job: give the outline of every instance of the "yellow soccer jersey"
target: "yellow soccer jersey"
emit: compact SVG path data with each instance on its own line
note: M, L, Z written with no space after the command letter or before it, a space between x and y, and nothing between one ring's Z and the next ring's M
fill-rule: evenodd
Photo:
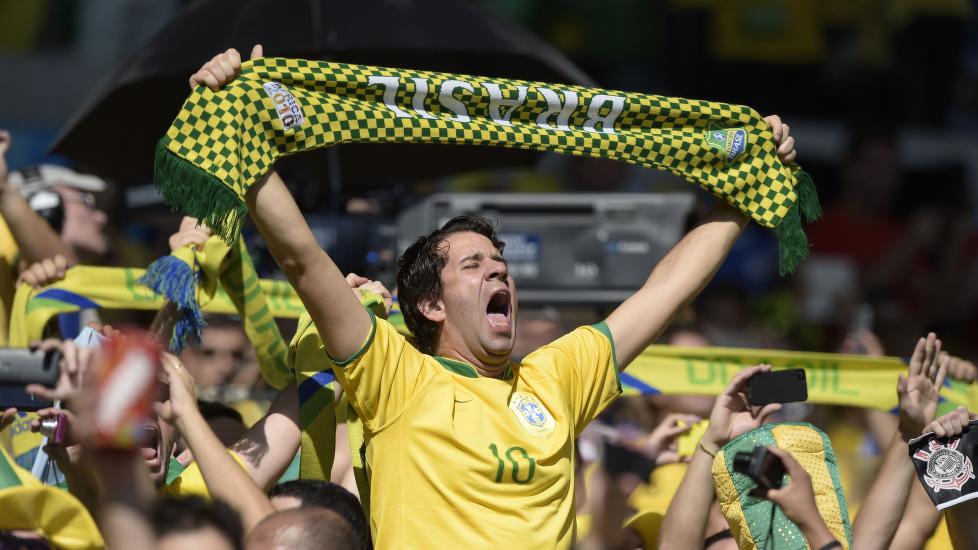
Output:
M413 348L387 321L374 319L374 329L361 351L347 361L333 361L335 373L364 426L370 483L370 522L377 548L570 548L575 538L573 447L575 436L621 392L611 333L605 324L580 328L527 356L521 364L511 364L503 379L479 377L475 368L467 363L426 355Z

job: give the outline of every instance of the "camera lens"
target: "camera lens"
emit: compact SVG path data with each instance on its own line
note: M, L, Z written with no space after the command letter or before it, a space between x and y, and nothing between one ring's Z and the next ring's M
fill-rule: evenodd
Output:
M57 427L58 423L58 417L49 417L41 420L40 433L44 436L49 438L53 437Z

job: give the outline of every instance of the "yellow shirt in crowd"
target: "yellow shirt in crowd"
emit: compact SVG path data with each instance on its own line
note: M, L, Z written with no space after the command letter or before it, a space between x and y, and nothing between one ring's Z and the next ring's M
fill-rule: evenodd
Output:
M7 346L9 328L8 324L13 303L17 273L17 267L19 252L13 237L2 217L0 217L0 346Z
M370 480L370 520L376 548L419 548L436 546L447 548L568 548L575 540L573 454L574 439L585 426L621 393L611 334L605 324L579 328L507 368L503 379L481 377L468 363L423 354L408 343L387 321L374 319L373 332L359 353L345 361L333 361L335 374L364 425L367 442L366 456Z

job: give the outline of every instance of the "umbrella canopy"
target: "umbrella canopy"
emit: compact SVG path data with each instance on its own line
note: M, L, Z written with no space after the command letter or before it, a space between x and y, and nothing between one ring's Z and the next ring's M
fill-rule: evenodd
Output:
M520 27L489 12L470 0L200 0L183 10L122 67L61 132L52 149L86 165L101 175L125 181L146 180L152 173L154 144L165 132L188 94L187 77L215 54L234 46L246 56L253 44L263 43L265 55L303 58L593 86L591 79L553 48ZM409 179L431 177L479 168L530 164L536 155L526 151L496 148L391 144L345 144L338 147L343 163L337 163L337 152L303 154L293 162L314 162L321 168L329 157L333 173L370 179Z

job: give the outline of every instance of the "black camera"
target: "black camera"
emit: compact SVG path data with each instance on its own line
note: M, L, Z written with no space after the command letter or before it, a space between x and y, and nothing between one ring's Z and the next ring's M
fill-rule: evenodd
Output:
M733 466L734 471L748 476L760 487L764 489L776 489L782 487L782 481L786 471L781 459L775 455L766 447L758 446L751 452L739 452L734 455Z

